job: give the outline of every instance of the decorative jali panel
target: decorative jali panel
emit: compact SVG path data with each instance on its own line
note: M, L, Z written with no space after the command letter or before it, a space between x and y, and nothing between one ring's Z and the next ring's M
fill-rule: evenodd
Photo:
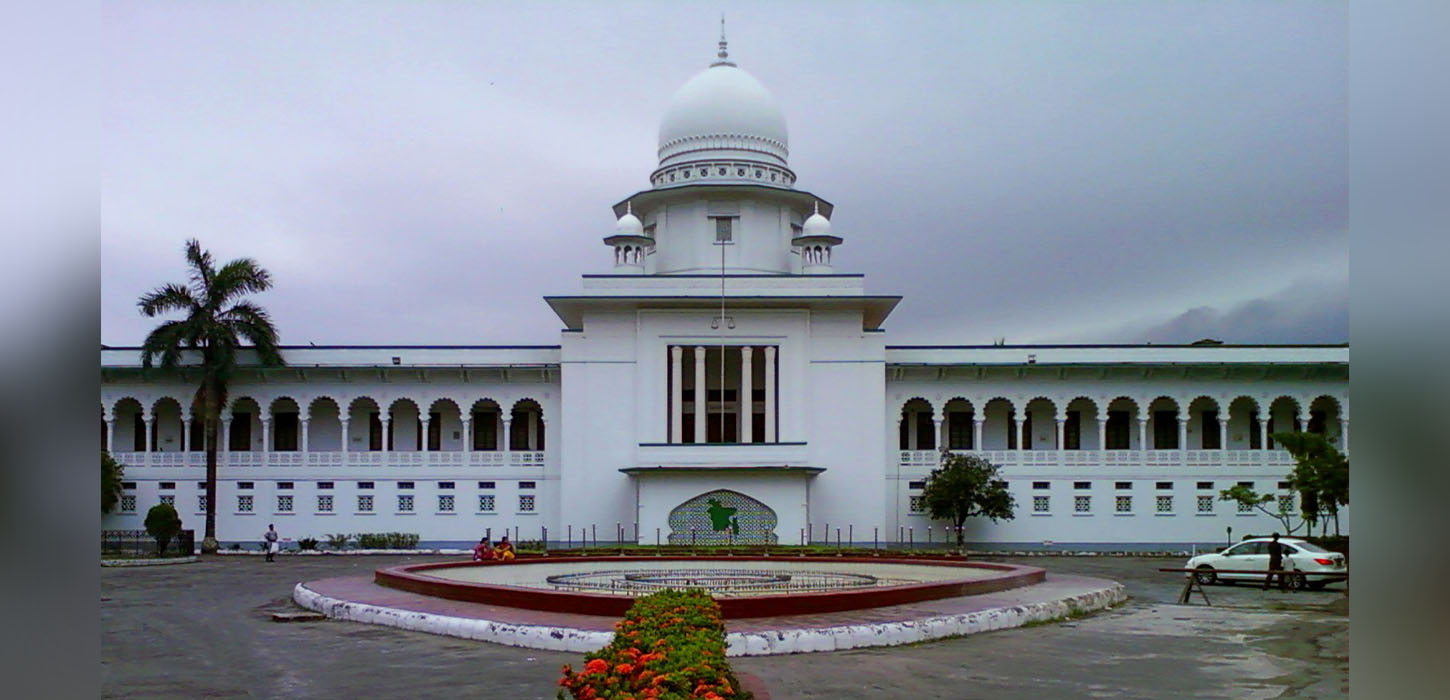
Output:
M779 541L776 534L777 516L768 506L748 496L732 490L719 489L694 497L672 510L669 517L669 544L775 544Z

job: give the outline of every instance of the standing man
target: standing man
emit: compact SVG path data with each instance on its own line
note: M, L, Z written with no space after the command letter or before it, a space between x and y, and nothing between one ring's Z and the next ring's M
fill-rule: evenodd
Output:
M274 562L274 555L279 551L279 536L275 529L274 524L269 524L269 528L264 535L266 546L265 561L270 562Z
M1269 557L1269 562L1268 566L1269 572L1266 577L1263 589L1267 590L1273 579L1277 576L1280 590L1286 590L1286 579L1283 573L1274 573L1282 570L1283 564L1283 546L1279 541L1279 533L1273 532L1271 540L1267 545Z

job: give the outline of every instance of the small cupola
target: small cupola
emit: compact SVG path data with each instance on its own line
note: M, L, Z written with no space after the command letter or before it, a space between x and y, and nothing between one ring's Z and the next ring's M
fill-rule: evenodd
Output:
M813 214L803 222L801 234L792 239L792 245L798 250L802 263L802 274L829 274L832 270L831 256L833 247L842 243L843 239L831 234L831 225L828 219L820 213L817 201Z
M627 205L626 213L617 220L615 233L603 239L605 244L615 249L614 266L618 272L643 274L645 258L649 248L654 247L654 239L645 233L642 221L632 213L632 205Z

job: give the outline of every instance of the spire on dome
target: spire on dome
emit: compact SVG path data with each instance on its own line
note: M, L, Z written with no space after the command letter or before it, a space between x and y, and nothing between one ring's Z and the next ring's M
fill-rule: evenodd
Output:
M721 20L721 33L718 47L717 60L711 66L733 66L736 64L728 58L727 41L725 31L725 19L722 11Z

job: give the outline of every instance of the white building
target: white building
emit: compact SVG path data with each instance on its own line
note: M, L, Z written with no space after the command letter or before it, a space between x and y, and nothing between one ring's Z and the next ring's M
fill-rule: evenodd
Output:
M578 542L586 530L600 540L678 541L941 540L945 529L919 512L917 496L941 449L976 451L1001 465L1018 505L1014 521L969 523L969 540L997 544L1163 545L1221 541L1227 532L1268 532L1277 521L1218 500L1217 492L1242 481L1278 493L1292 460L1267 439L1272 431L1305 428L1326 433L1348 450L1348 346L894 346L882 325L901 298L868 294L861 274L836 271L831 254L846 232L831 231L832 204L795 186L784 116L766 88L728 59L722 40L718 61L678 89L659 127L659 163L648 188L616 203L611 272L585 275L579 293L546 298L565 326L559 346L288 347L286 368L245 367L231 388L220 447L218 538L253 542L270 521L293 538L339 532L412 532L431 543L468 543L487 530ZM135 528L157 500L174 501L188 527L201 530L205 505L200 425L190 417L194 376L141 369L138 348L102 349L102 444L126 465L127 494L106 528Z

